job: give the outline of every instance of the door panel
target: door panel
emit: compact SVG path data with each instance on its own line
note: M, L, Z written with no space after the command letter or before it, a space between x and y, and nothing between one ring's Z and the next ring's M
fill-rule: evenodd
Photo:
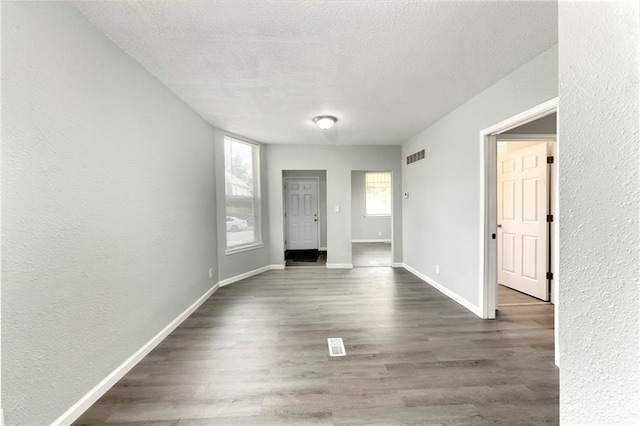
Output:
M286 212L285 220L287 232L286 241L286 248L291 250L312 249L318 249L318 184L316 180L302 179L286 179Z
M514 274L515 272L515 236L516 235L504 232L503 231L501 241L502 239L502 269L503 273Z
M541 143L534 146L498 155L498 164L498 279L499 283L541 299L548 300L548 284L546 279L548 238L546 217L548 204L547 185L548 175L546 159L547 155L547 143Z

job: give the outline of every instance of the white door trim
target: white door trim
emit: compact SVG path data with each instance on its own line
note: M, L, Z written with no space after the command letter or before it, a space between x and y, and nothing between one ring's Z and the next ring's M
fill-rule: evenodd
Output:
M497 134L502 133L514 128L550 114L558 110L558 97L550 100L480 131L479 137L480 145L480 209L479 263L480 269L479 296L479 310L483 319L494 319L497 306L497 240L492 239L492 234L497 232L496 196L497 152ZM554 281L553 290L554 294L555 348L556 363L558 366L558 293L560 277L558 269L559 249L559 233L555 231L552 243L553 251L553 269ZM556 173L554 180L553 197L555 227L559 230L558 199L558 187L559 177ZM559 137L556 135L556 154L559 153ZM556 157L556 171L558 170ZM514 135L509 135L512 140Z
M320 222L321 224L320 197L320 180L318 176L311 176L307 177L303 176L291 176L287 177L283 177L284 195L283 199L284 203L283 209L284 215L283 214L284 226L284 240L285 242L284 247L287 251L287 246L286 242L288 239L288 227L287 206L287 181L307 181L312 180L316 182L316 197L318 205L317 212L318 219L316 223L317 241L317 249L320 250L321 241Z
M500 134L496 136L497 141L548 141L552 140L555 141L557 136L556 134Z

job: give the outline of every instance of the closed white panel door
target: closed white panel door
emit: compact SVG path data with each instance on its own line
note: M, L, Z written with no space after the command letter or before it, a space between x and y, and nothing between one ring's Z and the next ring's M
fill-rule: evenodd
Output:
M291 250L314 249L318 249L318 182L315 180L286 180L286 217L285 215L287 229L286 244L286 248Z
M543 300L548 300L547 263L548 232L547 227L548 192L547 149L546 142L534 146L502 154L498 156L498 243L498 283Z

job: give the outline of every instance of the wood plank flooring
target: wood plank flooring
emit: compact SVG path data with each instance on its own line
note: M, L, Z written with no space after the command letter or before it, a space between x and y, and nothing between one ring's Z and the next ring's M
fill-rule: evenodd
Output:
M496 320L483 321L403 269L381 268L358 268L351 270L314 269L273 270L220 289L79 419L76 424L152 424L156 425L267 424L374 424L509 425L558 423L558 372L553 362L553 305L501 307ZM328 337L343 337L347 357L328 357Z
M352 243L352 262L354 267L387 267L391 266L391 243L376 242L378 243Z
M546 302L529 295L512 289L503 285L499 284L498 287L498 306L515 306L520 305L543 304L550 304L550 302Z

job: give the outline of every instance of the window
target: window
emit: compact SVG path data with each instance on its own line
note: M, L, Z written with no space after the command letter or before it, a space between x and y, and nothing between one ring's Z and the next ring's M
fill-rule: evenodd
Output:
M259 171L259 146L254 144L227 137L224 140L225 164L226 227L226 238L227 254L233 252L262 245L260 226L260 194Z
M366 215L391 216L391 172L367 172L365 175L366 187L365 191L366 201Z

